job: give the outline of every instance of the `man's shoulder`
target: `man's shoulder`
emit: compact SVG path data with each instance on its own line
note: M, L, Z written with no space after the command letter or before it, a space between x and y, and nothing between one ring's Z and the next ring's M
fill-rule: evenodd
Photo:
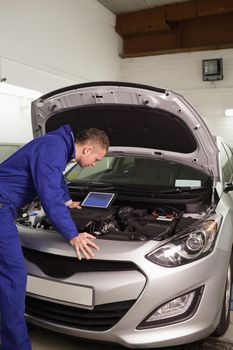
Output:
M65 152L65 145L62 139L59 135L51 134L46 134L46 135L38 137L32 140L28 143L22 148L20 153L23 155L23 154L27 154L32 156L38 154L44 154L48 153L47 155L49 156L49 153L54 153L55 152L61 155Z
M61 145L63 144L63 137L61 137L61 135L54 133L50 133L46 134L33 140L32 142L36 145L37 144L54 145L54 144Z

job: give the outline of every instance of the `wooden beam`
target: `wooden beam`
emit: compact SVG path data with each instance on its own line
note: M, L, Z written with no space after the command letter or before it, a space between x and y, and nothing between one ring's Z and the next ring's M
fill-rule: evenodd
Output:
M233 12L233 1L231 0L196 0L197 4L197 16L206 16L220 14L226 13Z
M207 16L226 13L233 12L233 0L193 0L189 1L167 5L165 13L167 21L177 21L194 18L196 17Z
M166 21L165 14L165 6L157 7L152 9L139 11L118 15L116 19L116 29L117 33L121 35L124 38L135 36L139 36L154 33L169 32L170 28Z
M212 50L216 50L233 48L233 43L228 43L230 44L211 45L198 47L188 48L169 49L167 50L159 50L148 52L148 51L133 53L124 53L120 54L120 57L125 58L131 58L149 56L158 55L171 54L188 52L203 51Z
M172 31L168 33L161 33L148 36L149 35L142 37L137 37L125 38L123 46L124 52L124 54L129 54L141 52L150 52L158 50L161 50L176 49L178 45L178 26L175 22L172 25Z
M148 55L156 54L155 52L163 53L174 52L179 52L200 50L202 47L207 48L215 48L213 49L222 48L225 44L228 47L233 47L233 13L227 13L219 15L201 17L197 17L193 19L176 22L171 22L170 25L171 31L167 33L162 33L137 37L133 37L125 38L124 40L122 57L135 57L144 54Z
M227 13L225 14L211 16L201 17L181 22L181 47L192 47L212 45L216 45L225 44L233 42L233 13Z
M186 1L188 2L176 3L171 5L167 5L166 8L166 17L167 21L178 21L192 18L196 17L197 13L197 6L196 1Z
M162 6L144 10L118 15L116 19L116 30L123 38L140 37L153 34L168 33L171 31L171 22L178 22L184 20L188 20L199 17L203 17L220 14L233 13L233 0L191 0L191 1Z

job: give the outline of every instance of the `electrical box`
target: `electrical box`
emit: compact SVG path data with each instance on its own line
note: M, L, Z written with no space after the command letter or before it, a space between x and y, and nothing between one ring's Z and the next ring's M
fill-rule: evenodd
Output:
M202 60L203 74L203 80L206 81L212 81L223 80L223 59L221 58L218 58L214 59L208 59Z

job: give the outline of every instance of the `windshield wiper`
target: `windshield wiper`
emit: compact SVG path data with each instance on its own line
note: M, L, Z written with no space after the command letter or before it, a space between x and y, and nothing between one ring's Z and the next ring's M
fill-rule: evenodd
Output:
M170 194L190 192L195 192L202 191L208 189L205 187L191 187L187 186L185 187L181 187L173 188L168 190L156 192L156 193L163 194Z
M92 187L98 188L111 190L115 189L115 185L111 183L102 182L94 181L87 181L83 182L75 181L71 181L67 182L67 185L71 187L83 188L90 189L88 188Z
M141 185L141 186L134 184L135 185L129 184L125 184L115 183L96 181L77 181L73 182L74 181L67 183L71 187L76 187L82 190L84 189L89 190L94 190L92 189L99 190L97 189L108 191L127 191L136 194L143 194L143 193L151 196L163 194L175 194L193 192L191 193L201 192L208 189L205 187L193 187L189 186L181 187L175 187L177 188L171 187L166 190L159 190L152 187L149 188L145 186Z
M97 190L118 191L118 192L125 191L136 194L143 194L141 193L148 194L153 193L154 191L143 186L127 184L110 183L106 182L94 181L88 181L82 182L74 181L76 182L71 182L67 185L73 188L85 188L89 190L93 190L93 189Z

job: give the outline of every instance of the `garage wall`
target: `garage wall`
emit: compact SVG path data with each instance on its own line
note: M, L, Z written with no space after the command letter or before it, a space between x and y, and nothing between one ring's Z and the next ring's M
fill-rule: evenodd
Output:
M18 1L10 0L0 0L0 78L6 77L9 84L13 84L36 90L44 93L63 86L83 82L99 80L119 80L120 74L120 59L118 54L121 49L122 41L115 31L115 16L98 2L94 0L39 0L22 0Z
M123 59L121 65L121 77L122 81L138 82L168 89L178 92L185 96L201 114L214 134L218 134L226 140L233 147L233 118L224 116L224 109L233 108L233 49L227 49L225 50L218 50L176 54L144 57L138 58ZM215 82L204 82L202 79L202 59L208 59L210 58L223 58L224 80Z
M31 102L39 97L41 94L32 90L27 89L13 85L2 83L0 83L0 161L10 152L15 148L15 146L23 144L28 141L32 139L31 111ZM9 144L9 143L14 144L13 148Z

